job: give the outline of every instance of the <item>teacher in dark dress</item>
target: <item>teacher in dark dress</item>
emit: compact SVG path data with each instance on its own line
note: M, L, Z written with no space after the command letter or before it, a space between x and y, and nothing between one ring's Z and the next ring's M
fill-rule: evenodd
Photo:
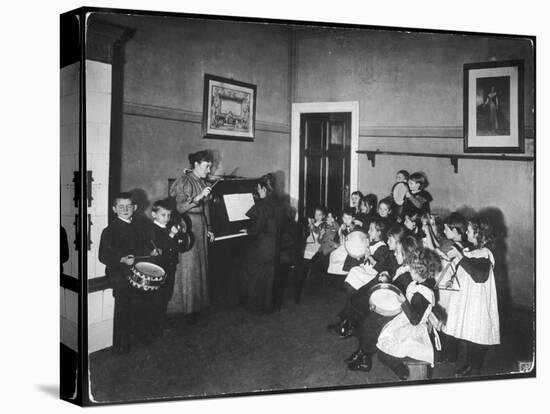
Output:
M276 267L278 263L280 244L280 230L284 212L274 193L274 178L270 173L262 177L257 185L256 190L259 198L257 202L246 214L252 221L248 230L248 240L239 269L240 303L253 314L270 313L273 309L273 285Z
M185 170L183 175L174 182L170 190L170 196L175 198L177 211L181 214L188 216L194 240L193 245L190 250L179 254L179 262L176 269L174 289L172 297L168 305L168 313L175 314L185 314L188 322L192 324L197 322L198 312L209 306L209 297L207 281L208 263L208 241L214 241L214 235L211 231L210 227L208 202L211 188L206 181L211 169L212 159L209 151L200 151L189 155L191 170Z

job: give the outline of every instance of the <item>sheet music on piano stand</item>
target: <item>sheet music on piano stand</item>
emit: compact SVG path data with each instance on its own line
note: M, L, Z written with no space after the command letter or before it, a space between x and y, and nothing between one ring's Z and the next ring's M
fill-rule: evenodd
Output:
M223 197L226 210L229 221L232 222L244 220L249 220L249 217L245 215L251 207L254 206L254 199L251 193L238 193L234 194L224 194Z
M223 177L212 189L210 204L210 222L212 230L215 235L214 241L218 241L246 236L246 231L252 221L246 216L246 212L255 204L253 193L257 187L258 178L229 178Z

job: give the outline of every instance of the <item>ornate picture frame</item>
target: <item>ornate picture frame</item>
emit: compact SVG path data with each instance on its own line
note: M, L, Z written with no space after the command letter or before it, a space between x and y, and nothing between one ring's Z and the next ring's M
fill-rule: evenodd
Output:
M256 85L233 80L205 73L203 115L203 138L210 138L232 140L253 141L255 136Z
M524 153L524 114L523 103L524 99L523 80L523 60L511 60L509 61L500 61L464 64L464 96L463 109L464 153Z

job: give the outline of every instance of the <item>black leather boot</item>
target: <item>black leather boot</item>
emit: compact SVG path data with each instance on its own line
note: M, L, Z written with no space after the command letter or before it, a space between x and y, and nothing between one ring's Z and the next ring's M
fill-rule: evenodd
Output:
M348 364L350 364L354 362L364 354L361 348L358 348L355 352L345 359L345 363Z
M353 371L359 371L368 372L371 370L372 364L372 355L363 353L360 357L358 357L355 361L348 364L348 369L352 370Z
M340 325L337 330L338 335L343 339L346 339L352 336L354 332L355 328L355 324L353 320L347 319L340 324Z

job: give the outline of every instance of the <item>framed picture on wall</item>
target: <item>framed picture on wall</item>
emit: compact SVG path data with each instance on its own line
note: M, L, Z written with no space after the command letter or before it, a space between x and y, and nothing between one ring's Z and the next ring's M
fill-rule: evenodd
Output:
M524 153L523 89L523 61L519 60L509 61L489 62L464 64L464 100L463 104L464 134L464 151L471 153Z
M255 128L256 85L245 83L208 74L205 74L203 115L203 137L210 138L253 141Z

